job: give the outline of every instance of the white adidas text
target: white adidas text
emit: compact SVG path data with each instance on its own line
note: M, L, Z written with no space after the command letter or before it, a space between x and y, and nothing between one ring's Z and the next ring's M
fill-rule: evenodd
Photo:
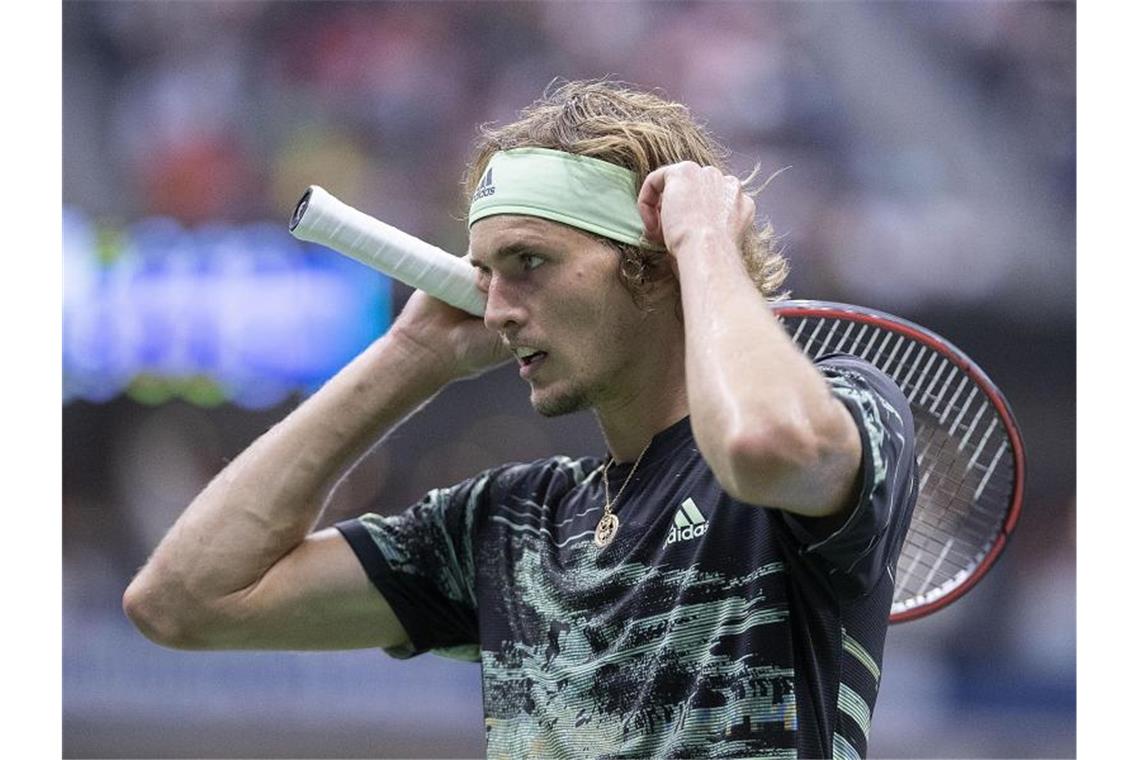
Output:
M685 527L679 531L676 526L671 527L670 531L667 538L666 545L671 544L679 540L683 541L688 540L702 536L707 531L707 523L701 525Z

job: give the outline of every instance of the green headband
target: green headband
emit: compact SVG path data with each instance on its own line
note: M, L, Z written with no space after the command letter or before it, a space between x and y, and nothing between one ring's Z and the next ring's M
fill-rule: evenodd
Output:
M494 153L473 195L469 212L469 227L479 220L496 214L517 214L537 217L565 224L618 241L656 250L663 248L647 242L636 202L638 192L633 171L599 159L543 148L518 148Z

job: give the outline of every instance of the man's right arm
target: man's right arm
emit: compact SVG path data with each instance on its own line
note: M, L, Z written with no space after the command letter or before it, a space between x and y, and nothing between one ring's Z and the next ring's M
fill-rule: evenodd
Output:
M336 481L368 448L452 380L482 370L508 357L497 338L478 321L417 292L390 332L370 346L294 412L252 444L205 488L175 523L123 595L126 614L147 637L166 646L191 649L327 649L398 646L406 641L406 632L366 575L345 539L334 529L311 532Z

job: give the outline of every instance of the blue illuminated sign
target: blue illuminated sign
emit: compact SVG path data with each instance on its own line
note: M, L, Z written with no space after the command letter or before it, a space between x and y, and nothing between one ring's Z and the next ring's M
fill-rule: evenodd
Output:
M148 404L179 397L204 406L227 402L250 408L271 406L292 393L310 393L389 327L391 318L391 281L360 264L321 247L294 240L282 224L215 225L188 230L172 219L150 218L122 228L97 227L82 211L65 207L63 218L64 280L63 359L64 400L106 401L123 393Z

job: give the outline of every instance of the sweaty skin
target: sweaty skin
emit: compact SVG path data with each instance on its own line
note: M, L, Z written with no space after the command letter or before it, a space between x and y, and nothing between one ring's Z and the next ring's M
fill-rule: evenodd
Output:
M807 515L841 517L855 483L861 448L854 423L812 366L785 335L744 271L738 248L754 207L735 179L688 162L661 168L648 176L637 202L648 233L670 248L676 281L664 280L647 295L648 311L640 311L618 281L615 251L587 235L554 222L519 216L491 216L472 226L470 258L489 296L483 321L416 292L390 330L275 427L256 441L203 490L170 530L124 594L124 610L144 634L163 645L180 648L323 649L399 646L408 636L337 530L312 531L335 483L363 453L451 381L479 373L510 358L508 347L538 349L545 354L522 368L536 410L549 414L593 407L613 457L633 461L655 433L690 413L696 442L720 483L735 498ZM678 281L685 319L675 314Z
M862 450L854 422L809 361L788 337L749 279L739 251L745 232L753 222L755 206L737 178L685 161L650 172L639 193L638 206L649 238L665 243L681 286L686 342L685 370L695 440L719 481L734 498L814 517L837 517L852 500Z

